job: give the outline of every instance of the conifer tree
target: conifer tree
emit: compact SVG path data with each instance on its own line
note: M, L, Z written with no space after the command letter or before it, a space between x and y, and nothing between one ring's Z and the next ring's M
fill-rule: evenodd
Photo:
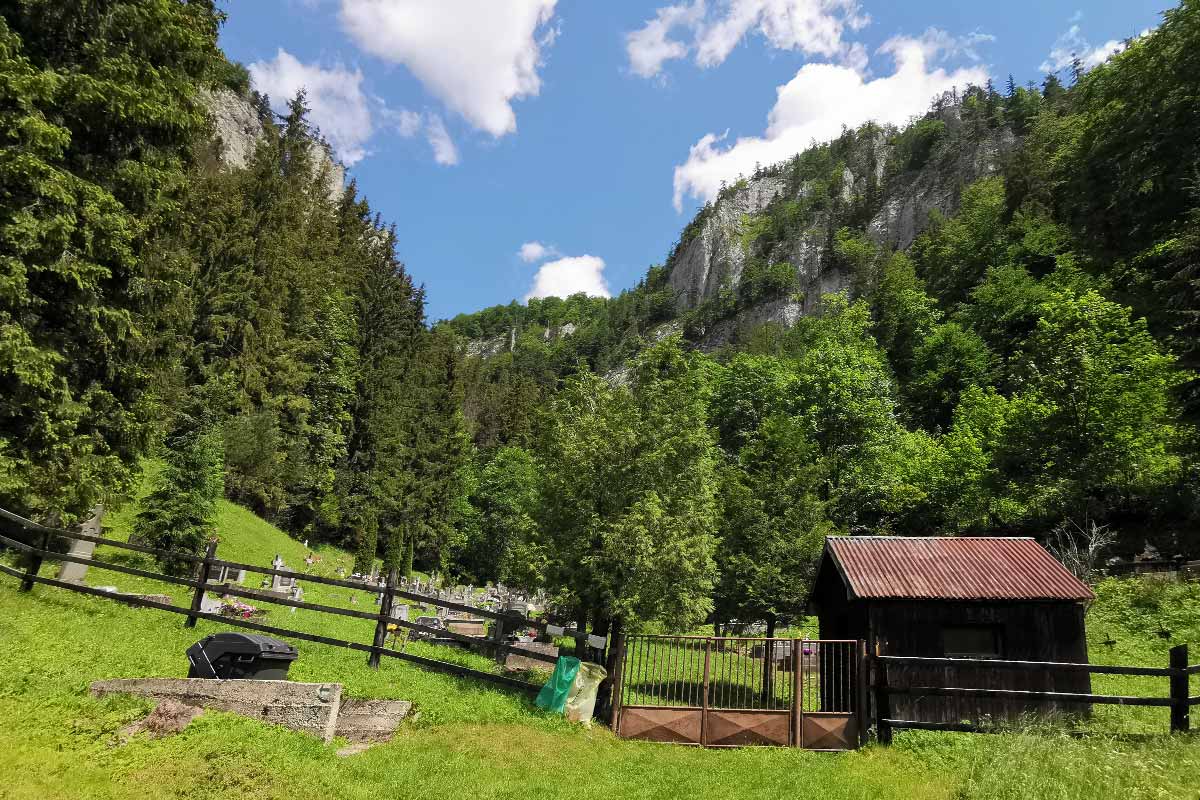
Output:
M102 495L130 490L140 458L151 438L154 419L147 372L137 363L139 258L145 241L162 216L172 211L193 136L205 123L196 94L220 59L215 43L219 18L210 3L112 1L104 4L14 0L0 12L0 135L6 143L0 158L0 354L0 505L40 518L65 520L89 507Z

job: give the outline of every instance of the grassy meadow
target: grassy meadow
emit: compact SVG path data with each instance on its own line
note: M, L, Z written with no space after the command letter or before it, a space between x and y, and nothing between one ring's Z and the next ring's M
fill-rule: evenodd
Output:
M180 735L156 740L140 735L123 744L117 731L147 713L152 705L136 698L92 699L88 684L102 678L185 675L185 647L222 625L201 621L195 630L184 629L182 617L40 586L21 595L14 579L0 575L0 798L18 800L69 798L274 798L307 799L403 797L458 798L729 798L818 794L824 800L1026 798L1097 800L1200 797L1200 737L1166 735L1167 710L1099 707L1084 738L1051 729L982 736L909 732L898 734L894 745L839 755L787 749L708 750L619 740L600 724L588 730L540 712L526 696L386 659L378 671L368 669L364 653L304 642L290 675L298 681L340 681L349 696L409 699L417 711L393 741L347 758L311 737L223 713L206 712ZM1088 616L1093 662L1164 665L1171 643L1200 641L1200 592L1195 585L1108 580ZM222 503L220 556L265 565L278 552L295 569L309 550L243 509ZM267 619L289 627L369 642L371 623L274 607ZM1165 695L1166 679L1094 676L1095 691ZM118 585L122 591L164 591L182 605L187 590L93 569L88 583ZM351 591L310 585L306 600L347 606ZM332 575L350 556L331 548L318 548L315 572ZM487 668L487 658L424 644L423 652ZM106 534L126 535L131 511L109 517ZM370 597L359 595L357 608L370 608Z

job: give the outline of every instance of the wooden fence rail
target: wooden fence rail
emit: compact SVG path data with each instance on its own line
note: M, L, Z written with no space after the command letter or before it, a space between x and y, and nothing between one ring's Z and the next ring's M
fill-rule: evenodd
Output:
M1200 704L1200 696L1189 696L1189 675L1200 673L1200 665L1188 665L1188 645L1174 646L1169 652L1169 666L1165 668L1072 663L982 659L919 657L882 655L874 656L874 683L877 738L883 743L891 742L893 728L910 729L982 732L982 728L972 724L897 719L892 717L890 699L894 695L925 697L955 697L1017 700L1028 704L1057 703L1077 703L1151 707L1167 707L1171 709L1170 728L1171 732L1187 732L1190 727L1190 707ZM1152 697L1026 690L912 685L898 686L889 681L888 665L928 667L958 667L1048 672L1067 672L1132 676L1166 677L1170 679L1169 697Z
M394 600L401 598L495 620L497 632L519 628L558 632L576 639L578 644L596 646L595 638L582 631L555 628L544 621L407 592L396 587L397 577L393 571L384 585L331 578L237 562L217 558L217 541L210 541L203 556L130 543L43 526L0 508L0 519L33 533L39 545L0 534L0 544L25 554L25 569L19 569L0 563L0 572L19 579L21 591L31 591L35 583L120 601L125 604L185 615L185 626L192 627L201 619L301 640L367 652L369 666L377 669L382 657L400 659L432 669L537 694L541 686L514 678L385 647L389 626L437 636L477 650L493 652L501 662L508 653L553 664L556 656L504 643L497 638L484 639L391 617ZM228 595L299 609L376 622L371 644L364 644L202 611L203 594L209 589ZM379 614L279 597L261 591L228 585L209 586L208 580L214 568L221 567L383 595ZM75 563L194 589L188 608L130 595L116 595L111 592L38 575L46 559ZM88 541L100 545L179 560L197 565L194 578L173 576L93 558L59 552L50 547L53 538Z

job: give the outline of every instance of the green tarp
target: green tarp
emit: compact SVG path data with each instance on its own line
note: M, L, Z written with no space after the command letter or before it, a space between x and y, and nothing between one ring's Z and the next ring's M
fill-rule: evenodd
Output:
M546 710L558 713L563 713L570 692L581 665L580 659L561 655L557 660L555 668L550 678L540 691L535 701L537 706Z

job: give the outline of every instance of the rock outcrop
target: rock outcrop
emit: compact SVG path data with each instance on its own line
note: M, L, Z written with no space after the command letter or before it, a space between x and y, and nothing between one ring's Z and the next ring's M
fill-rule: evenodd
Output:
M934 209L948 216L956 212L963 189L976 180L996 172L1018 141L1009 129L964 132L958 106L952 106L939 113L948 133L924 166L914 171L888 170L895 153L882 130L872 137L860 139L846 157L840 177L840 208L845 209L873 185L879 188L881 198L866 228L866 234L885 251L907 249L925 228ZM669 285L675 293L677 314L689 311L715 296L723 289L738 290L749 257L744 236L747 224L777 199L798 201L821 187L803 181L789 198L787 180L774 174L740 181L708 210L698 232L681 246L670 261ZM824 209L760 255L768 264L789 263L795 268L798 291L794 298L774 300L741 311L733 318L716 323L699 344L707 350L728 343L733 333L768 321L791 326L800 315L811 313L820 305L822 295L851 288L851 276L826 263L834 232L847 224L842 214Z
M228 89L206 90L201 90L201 97L209 112L213 126L218 156L223 165L231 169L243 169L248 166L264 130L264 124L257 110L250 100ZM344 166L335 159L328 145L322 141L314 139L311 143L313 160L319 170L323 171L327 178L329 199L336 201L340 198L345 187L346 170Z

